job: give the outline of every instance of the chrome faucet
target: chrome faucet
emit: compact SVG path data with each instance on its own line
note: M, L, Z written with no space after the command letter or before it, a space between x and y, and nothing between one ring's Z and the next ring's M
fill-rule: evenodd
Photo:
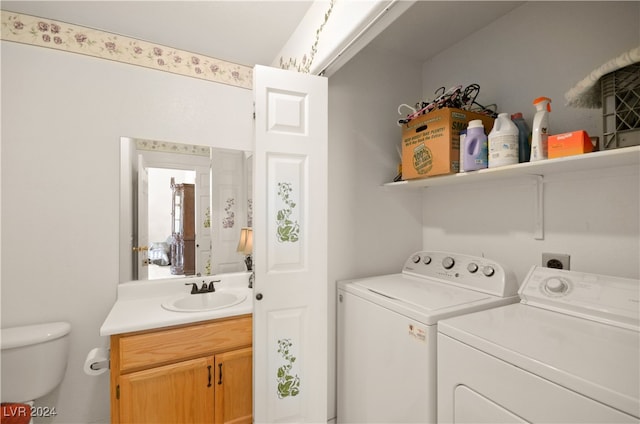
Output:
M207 283L203 281L202 286L199 290L197 284L198 283L185 283L185 285L190 285L192 286L190 294L201 294L206 293L215 292L215 287L214 283L222 281L220 280L212 280L212 282L211 280L207 286Z

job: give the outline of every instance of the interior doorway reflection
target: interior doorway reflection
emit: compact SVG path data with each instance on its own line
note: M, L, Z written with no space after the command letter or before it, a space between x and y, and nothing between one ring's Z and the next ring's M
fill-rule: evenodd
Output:
M148 230L149 238L149 280L184 276L186 270L188 275L193 274L195 266L194 245L188 249L189 258L185 261L184 239L176 240L176 228L180 228L186 220L189 227L189 243L195 243L194 232L194 218L195 220L193 191L196 180L196 172L191 170L160 168L149 168L148 176L149 182L148 194L149 198ZM186 199L183 195L176 205L175 186L191 186L191 195ZM184 262L190 263L185 271ZM178 222L182 218L183 222Z

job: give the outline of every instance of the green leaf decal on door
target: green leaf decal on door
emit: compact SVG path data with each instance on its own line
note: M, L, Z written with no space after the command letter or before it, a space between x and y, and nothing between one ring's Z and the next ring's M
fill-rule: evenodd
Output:
M207 207L205 211L205 219L203 223L203 227L206 228L210 228L211 226L211 214L210 207Z
M280 182L278 185L278 195L284 204L286 206L282 209L278 210L276 218L277 222L277 233L278 241L283 242L289 242L296 243L299 239L300 226L297 220L293 220L291 216L296 205L296 204L291 198L291 191L292 193L291 183Z
M290 373L296 359L297 358L290 353L290 348L292 347L292 343L290 339L280 339L278 342L278 351L286 362L287 363L279 367L277 371L278 397L281 399L291 396L295 396L299 394L300 390L300 379L297 374L292 376Z

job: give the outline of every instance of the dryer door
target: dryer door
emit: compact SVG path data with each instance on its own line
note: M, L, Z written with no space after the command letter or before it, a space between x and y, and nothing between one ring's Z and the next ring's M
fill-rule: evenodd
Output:
M528 422L515 415L494 402L490 400L464 385L460 385L455 388L455 396L454 406L455 422L474 423L526 423Z
M439 332L437 339L438 370L437 381L438 388L437 401L438 423L538 423L545 422L568 423L637 423L639 419L561 386L483 352Z

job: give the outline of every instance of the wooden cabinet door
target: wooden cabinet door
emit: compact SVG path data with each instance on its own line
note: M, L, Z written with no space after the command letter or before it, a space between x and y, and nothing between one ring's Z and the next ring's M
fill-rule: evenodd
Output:
M250 347L216 355L215 360L215 424L230 423L237 424L252 423L252 348Z
M214 362L213 357L204 357L127 374L120 377L120 407L121 423L212 423L214 400Z

